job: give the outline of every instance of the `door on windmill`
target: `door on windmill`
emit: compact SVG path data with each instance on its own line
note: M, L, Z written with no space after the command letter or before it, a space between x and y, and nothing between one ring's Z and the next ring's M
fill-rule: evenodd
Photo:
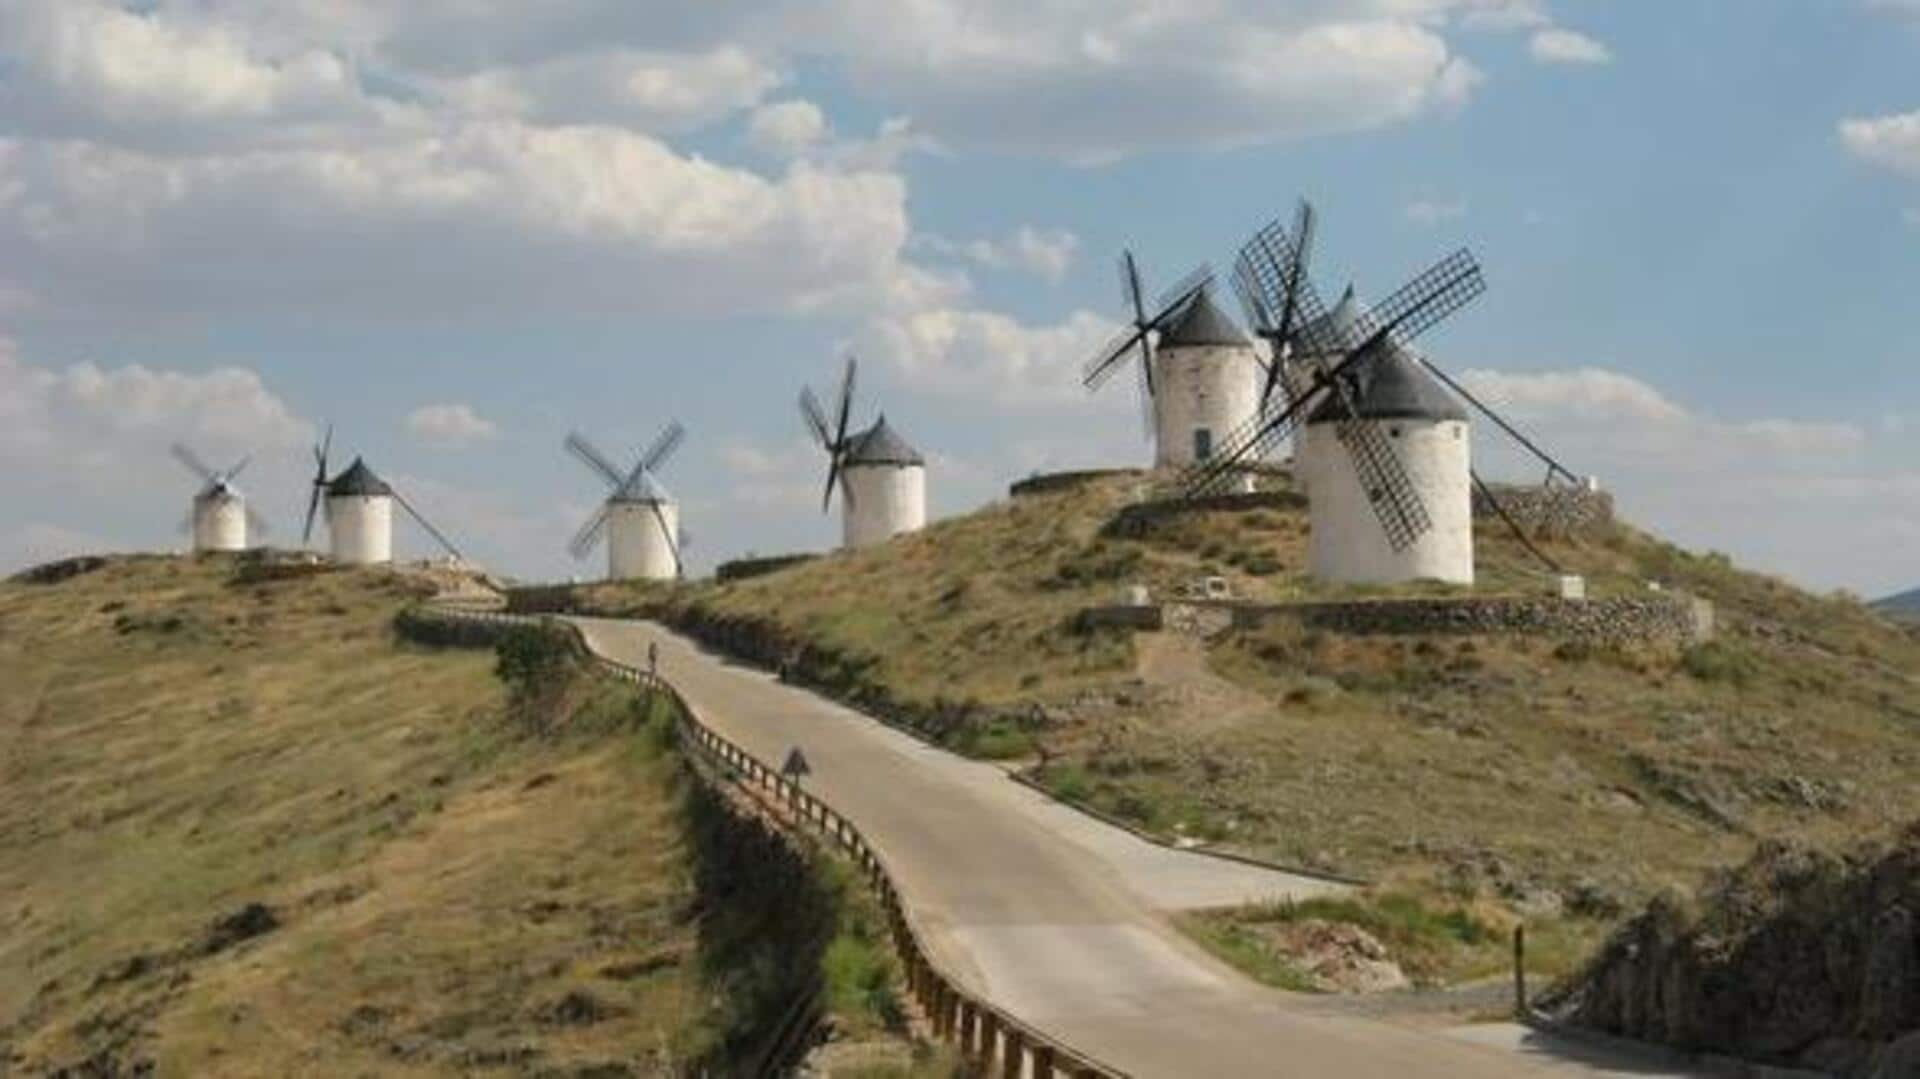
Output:
M1208 461L1213 455L1213 440L1211 428L1201 427L1193 431L1194 460L1199 461Z

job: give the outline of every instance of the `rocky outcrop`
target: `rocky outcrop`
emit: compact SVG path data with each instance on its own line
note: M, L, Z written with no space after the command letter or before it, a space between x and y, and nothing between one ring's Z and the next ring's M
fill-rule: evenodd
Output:
M1764 845L1747 863L1712 880L1696 902L1662 896L1618 931L1588 968L1549 995L1543 1004L1551 1015L1581 1026L1685 1049L1816 1069L1847 1076L1913 1076L1920 1028L1920 822L1889 845L1837 855L1775 843Z

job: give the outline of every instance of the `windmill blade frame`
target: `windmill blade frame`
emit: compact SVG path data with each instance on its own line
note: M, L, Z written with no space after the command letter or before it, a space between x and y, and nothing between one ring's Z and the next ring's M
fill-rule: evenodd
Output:
M578 431L570 431L563 442L564 449L605 480L613 490L618 491L625 481L622 473L602 451Z
M640 469L645 472L657 474L661 468L677 449L684 439L686 432L685 427L676 419L671 422L640 457Z
M334 426L330 422L326 427L322 442L313 446L312 451L316 466L316 472L310 488L310 494L302 531L302 546L309 545L316 512L319 507L328 482L327 463Z
M263 537L271 533L271 529L267 520L248 503L243 506L243 515L251 532Z
M396 488L392 492L395 502L399 504L408 515L425 530L446 550L456 559L465 562L465 556L443 533L429 522Z
M599 543L605 532L609 516L609 505L603 501L577 531L568 543L568 551L575 560L584 560Z
M182 442L176 441L169 445L169 454L177 461L200 478L204 482L211 484L222 475L209 466L189 447Z
M802 386L799 396L799 408L807 428L821 448L833 451L832 436L827 418L811 387Z

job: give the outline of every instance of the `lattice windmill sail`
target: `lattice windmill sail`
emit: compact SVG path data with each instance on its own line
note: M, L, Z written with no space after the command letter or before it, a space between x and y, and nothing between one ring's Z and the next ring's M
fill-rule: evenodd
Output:
M397 505L458 563L466 561L459 549L388 482L380 477L359 457L337 475L329 477L327 468L333 428L328 424L322 442L312 447L315 464L301 540L309 544L317 513L324 516L328 528L330 557L342 566L391 563L393 506Z
M1256 417L1234 432L1217 459L1187 470L1182 486L1191 496L1217 493L1241 470L1269 454L1301 424L1330 427L1340 452L1308 455L1327 467L1304 478L1312 501L1314 574L1322 579L1376 582L1428 577L1471 581L1471 511L1464 416L1433 409L1446 396L1409 391L1426 380L1405 358L1405 345L1485 291L1479 267L1465 250L1445 258L1370 311L1350 302L1336 319L1321 303L1308 273L1313 223L1312 208L1303 205L1292 232L1276 221L1261 230L1241 249L1234 281L1258 333L1269 340L1274 356Z
M609 496L575 534L568 548L575 559L583 559L604 539L608 550L608 579L675 580L684 576L685 533L680 527L678 505L657 478L659 472L685 439L685 428L677 420L669 423L626 471L616 467L607 455L577 431L567 435L564 448L608 484Z
M199 479L200 483L183 526L191 535L193 551L234 551L246 549L252 537L264 536L269 530L266 521L250 507L234 482L251 461L251 455L244 456L226 470L217 470L208 465L196 452L182 442L170 445L170 454Z
M798 406L809 435L828 456L828 468L821 509L827 511L837 488L841 495L843 547L856 548L881 543L897 535L918 531L926 521L926 471L924 458L881 415L870 428L849 434L857 366L855 358L847 357L830 416L810 387L802 387Z

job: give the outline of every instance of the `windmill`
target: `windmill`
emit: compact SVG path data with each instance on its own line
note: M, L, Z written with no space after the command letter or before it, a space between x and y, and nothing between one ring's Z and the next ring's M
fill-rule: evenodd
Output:
M920 530L925 524L925 461L888 423L883 413L870 428L849 434L857 361L847 356L830 418L809 386L801 388L799 408L808 432L829 458L821 511L828 511L836 486L842 494L843 547L854 548L879 543L896 535Z
M251 461L251 455L244 456L226 470L216 470L207 465L202 458L183 442L173 442L170 447L170 454L202 482L182 527L191 532L194 551L230 551L246 549L250 531L263 536L268 530L266 522L249 506L233 482Z
M1083 383L1095 391L1137 355L1137 383L1145 428L1155 447L1155 467L1180 467L1212 457L1226 433L1241 426L1256 411L1255 394L1261 366L1252 342L1211 299L1212 271L1203 264L1160 295L1150 309L1145 302L1138 266L1130 251L1123 251L1119 265L1123 297L1131 322L1092 356L1083 369Z
M1232 435L1215 459L1189 467L1181 482L1189 496L1217 493L1233 481L1236 473L1267 455L1300 424L1331 426L1339 451L1316 455L1327 467L1307 480L1312 505L1314 574L1326 580L1381 582L1427 577L1471 581L1471 498L1464 414L1408 358L1406 344L1478 297L1486 288L1478 264L1465 249L1444 258L1371 310L1346 303L1340 320L1332 317L1320 301L1308 271L1313 229L1312 208L1303 205L1292 232L1274 221L1243 246L1235 265L1235 283L1257 331L1275 347L1260 410Z
M607 542L609 579L675 580L685 575L682 557L688 538L679 525L678 506L659 483L656 475L684 439L686 429L677 421L671 422L625 472L615 467L610 458L578 431L568 434L564 448L608 484L609 496L577 532L568 547L575 559L584 559L604 536Z
M355 565L392 562L392 507L396 503L456 560L464 561L464 556L447 537L420 514L397 490L378 476L358 456L343 472L329 478L327 464L333 428L328 424L322 442L312 447L316 470L310 486L310 495L302 531L303 543L310 543L317 510L324 510L329 535L331 556L338 564Z

